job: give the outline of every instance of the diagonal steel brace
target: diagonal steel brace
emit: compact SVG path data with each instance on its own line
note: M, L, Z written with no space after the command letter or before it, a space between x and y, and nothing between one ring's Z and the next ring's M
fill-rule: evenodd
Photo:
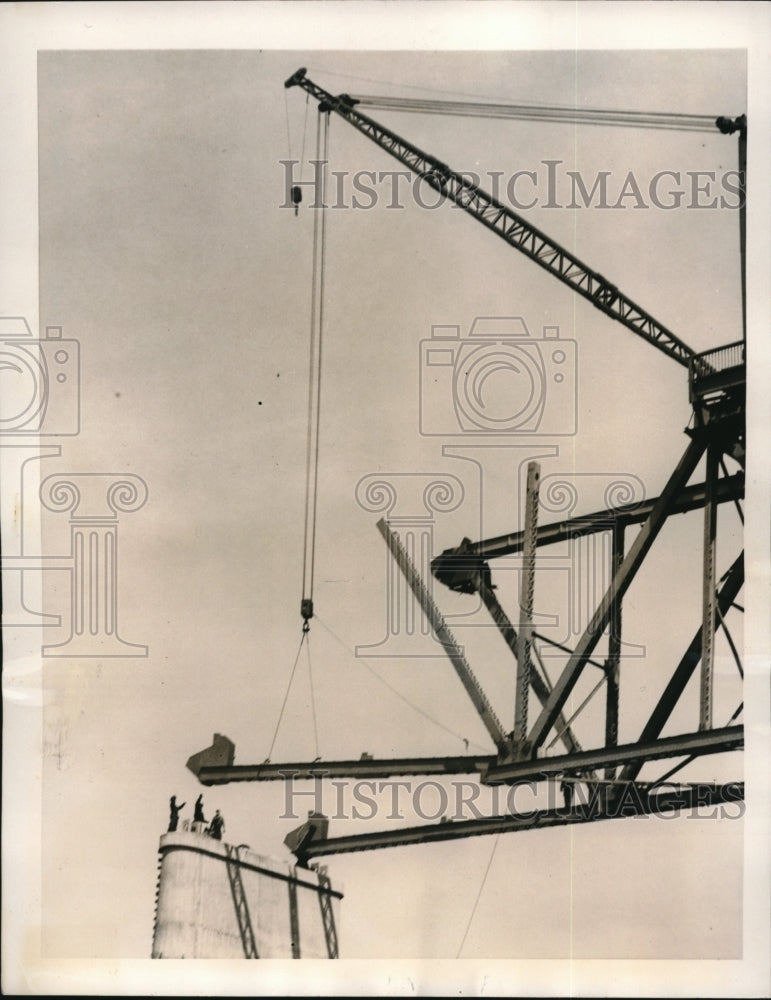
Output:
M706 436L702 433L694 433L693 437L670 479L634 541L577 645L533 727L529 735L529 742L534 752L543 742L557 718L610 619L614 608L627 590L659 532L672 510L676 498L695 469L707 445Z
M439 641L442 645L496 746L502 754L509 750L509 741L498 718L490 704L462 651L444 621L443 617L395 532L391 530L385 520L382 519L376 523L405 578L427 617Z

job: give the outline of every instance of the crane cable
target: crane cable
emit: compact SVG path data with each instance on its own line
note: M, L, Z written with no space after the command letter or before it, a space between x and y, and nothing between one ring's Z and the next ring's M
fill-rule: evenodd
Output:
M289 681L286 689L271 743L265 762L269 762L273 751L291 687L300 657L301 650L306 637L306 631L303 630L295 659L290 675Z
M301 175L304 168L305 158L305 146L307 131L310 95L306 94L305 110L300 159L300 167ZM285 99L287 97L285 88Z
M598 119L608 117L628 116L628 125L641 124L647 119L649 128L665 123L663 127L679 128L685 125L687 129L713 131L716 122L715 115L654 111L627 111L608 109L577 109L575 104L541 103L521 99L517 102L502 103L489 95L450 89L398 83L398 88L443 96L436 98L407 98L377 95L354 95L354 99L375 108L375 102L382 102L383 110L387 101L395 111L397 102L404 105L397 110L408 110L408 104L435 104L448 109L453 105L462 109L472 107L502 109L521 109L525 111L552 113L572 113L597 116L596 124L604 124ZM307 71L378 85L395 86L393 79L372 78L367 76L330 71L328 67L309 66ZM477 114L472 110L460 111L443 110L436 113L455 114ZM472 100L458 101L458 96ZM504 117L513 117L507 112ZM496 117L493 113L487 117Z
M305 147L308 122L309 100L309 95L306 94L305 111L304 115L300 157L299 164L301 177L303 172L305 160ZM292 152L292 148L291 133L289 115L288 95L285 89L285 115L287 135L287 148L289 161L293 161Z
M290 675L266 760L269 761L274 748L304 643L306 639L310 691L316 753L318 757L318 732L310 653L309 620L313 613L313 593L319 452L319 438L318 433L320 413L322 308L324 277L325 218L323 209L314 215L313 264L309 375L309 395L307 427L306 476L301 613L304 619L299 646ZM317 132L317 159L319 159L323 136L322 206L326 183L326 164L328 145L328 115L319 114L319 124ZM306 99L305 127L303 131L300 167L302 172L306 137L308 104ZM291 160L291 147L288 114L287 115L287 133ZM322 117L325 123L322 130Z
M500 838L502 832L497 832L484 874L463 935L462 939L455 957L460 958L464 946L486 883L487 879Z
M316 707L311 662L309 629L303 628L297 652L277 720L269 750L266 758L266 762L270 761L276 741L300 658L303 643L306 647L310 694L316 758L319 759L319 743Z
M325 204L329 134L329 115L319 111L316 144L316 160L321 162L320 210L317 199L314 206L313 261L311 316L306 464L306 479L301 614L304 620L303 631L308 632L309 621L313 616L313 591L314 585L318 487L321 397L326 227L326 211Z
M317 717L312 668L311 664L310 641L310 637L308 632L304 630L302 635L307 636L306 648L308 669L309 684L311 705L313 723L315 750L317 760L320 755L319 746Z
M629 111L568 106L518 103L498 103L409 98L362 94L353 96L353 100L363 107L379 110L429 114L558 123L650 128L714 133L716 122L715 115Z
M319 623L357 663L361 663L374 677L397 697L425 719L463 743L466 749L471 746L485 753L488 752L487 748L470 740L448 727L411 700L388 681L369 663L367 659L359 654L340 637L324 620L317 616Z

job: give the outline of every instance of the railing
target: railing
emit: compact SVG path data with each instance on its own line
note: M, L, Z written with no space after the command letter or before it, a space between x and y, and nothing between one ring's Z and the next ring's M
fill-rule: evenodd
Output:
M742 340L692 356L689 362L689 380L691 401L708 393L723 391L741 384L745 379L745 345Z

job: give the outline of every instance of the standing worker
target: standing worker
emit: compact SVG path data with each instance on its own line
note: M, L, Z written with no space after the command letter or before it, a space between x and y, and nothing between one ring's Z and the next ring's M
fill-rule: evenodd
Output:
M194 822L206 823L203 811L202 799L203 797L201 793L197 799L194 808Z
M222 840L222 833L225 827L224 820L217 809L210 824L209 829L210 836L218 840Z
M168 832L173 832L177 830L179 814L187 803L182 803L181 805L177 805L176 798L173 794L170 799L170 816Z

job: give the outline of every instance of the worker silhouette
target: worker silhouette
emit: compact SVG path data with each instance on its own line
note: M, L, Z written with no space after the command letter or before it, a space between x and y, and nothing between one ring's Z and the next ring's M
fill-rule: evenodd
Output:
M215 839L221 840L225 824L223 818L217 809L209 826L209 835Z
M173 794L170 799L170 815L168 832L173 832L177 830L179 815L186 804L185 802L177 806L176 798Z
M194 810L194 822L206 823L203 811L202 799L203 797L201 793L198 797L195 803Z

